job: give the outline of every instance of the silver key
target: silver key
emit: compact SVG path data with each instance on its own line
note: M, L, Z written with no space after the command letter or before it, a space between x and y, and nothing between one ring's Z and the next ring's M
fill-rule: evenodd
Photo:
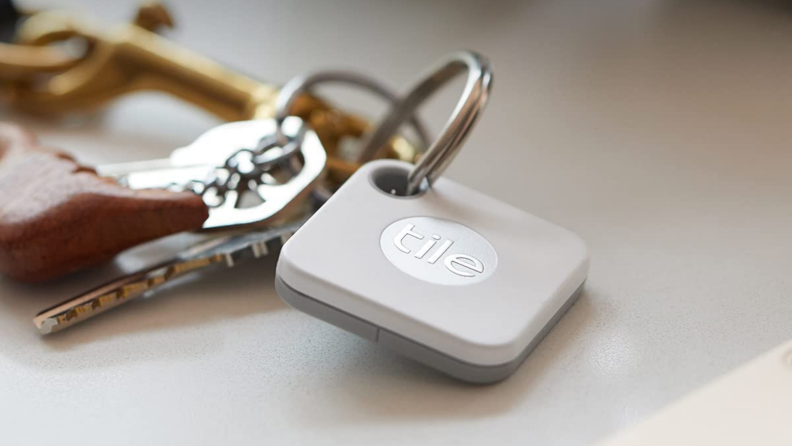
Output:
M142 296L150 294L176 279L192 273L232 267L243 261L262 257L277 250L303 224L304 219L272 229L259 230L229 235L221 235L198 244L169 260L127 276L114 280L40 312L34 319L34 323L42 334L49 334L71 326Z
M99 175L112 178L131 189L145 189L158 188L176 190L189 190L201 195L209 209L209 216L202 229L229 228L254 224L266 224L307 195L324 170L328 157L316 134L298 117L288 117L280 128L289 141L281 146L278 142L276 120L241 121L218 126L205 133L189 146L175 150L168 159L99 166L96 171Z
M141 296L149 295L176 278L197 271L223 266L230 267L244 259L261 257L280 245L300 227L305 220L286 224L269 230L251 229L248 225L259 223L274 224L273 219L284 215L284 210L299 206L300 198L307 195L321 175L327 161L327 156L317 136L297 117L286 117L285 110L291 109L291 101L317 83L328 81L351 83L378 94L393 102L396 97L375 81L353 73L333 72L295 79L284 90L294 97L284 97L278 115L281 126L274 120L245 121L222 125L204 134L191 145L174 151L169 159L101 166L97 172L133 189L162 188L193 191L200 194L210 208L210 216L203 229L243 226L247 232L217 237L200 244L168 261L115 280L40 312L33 321L42 334L56 332ZM253 206L245 205L242 193L252 191L264 202ZM319 195L316 202L305 204L300 210L309 214L326 198ZM426 146L426 135L419 122L414 121L418 135Z

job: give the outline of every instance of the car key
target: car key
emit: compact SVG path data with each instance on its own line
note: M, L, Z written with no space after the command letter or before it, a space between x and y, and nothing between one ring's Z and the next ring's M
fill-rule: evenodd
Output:
M200 243L166 261L124 277L114 280L40 312L34 319L34 324L42 334L50 334L71 326L142 296L150 294L177 279L193 273L204 272L225 267L229 268L249 259L257 259L275 251L303 224L303 219L274 228L257 230L242 233L220 235Z
M466 68L469 74L464 93L444 131L416 165L388 160L373 161L363 166L335 194L282 248L276 271L276 289L282 298L294 307L428 365L464 381L486 383L502 380L514 372L580 293L588 272L589 253L582 239L567 230L441 176L487 103L492 73L487 61L475 53L461 52L444 61L392 108L361 152L369 153L390 136L424 99Z

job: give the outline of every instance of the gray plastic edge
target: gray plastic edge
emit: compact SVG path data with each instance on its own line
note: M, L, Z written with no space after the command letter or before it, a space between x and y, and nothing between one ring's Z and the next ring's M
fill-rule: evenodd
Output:
M523 351L514 360L498 365L479 365L460 360L398 334L389 331L339 309L318 301L297 291L285 282L280 276L276 274L275 283L275 290L283 300L292 307L366 339L383 345L394 351L438 370L457 379L471 383L484 384L499 382L513 374L526 358L536 347L552 328L577 300L583 290L585 279Z

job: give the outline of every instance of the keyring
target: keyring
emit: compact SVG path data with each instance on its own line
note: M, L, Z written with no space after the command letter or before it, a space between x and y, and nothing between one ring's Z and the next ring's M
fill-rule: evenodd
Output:
M488 60L484 57L472 51L461 51L451 55L435 67L392 107L389 115L385 117L365 141L360 158L361 162L372 159L380 149L395 133L408 118L413 117L416 109L439 89L464 71L468 71L468 78L460 100L440 135L424 154L407 177L406 195L416 194L425 179L430 185L441 175L461 148L465 138L472 128L487 102L492 82L492 70Z
M358 73L345 71L322 71L307 75L297 76L283 86L278 97L275 117L277 124L276 136L280 144L284 145L288 143L288 137L282 133L282 123L287 118L292 107L297 98L303 94L307 93L318 84L329 83L335 83L346 84L362 88L388 101L392 104L396 104L399 100L398 96L388 88L374 79ZM428 147L428 139L425 127L415 116L409 121L424 148Z

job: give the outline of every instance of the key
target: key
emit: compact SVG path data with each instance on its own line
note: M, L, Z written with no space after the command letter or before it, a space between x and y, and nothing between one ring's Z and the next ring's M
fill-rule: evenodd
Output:
M168 159L99 166L96 171L99 175L110 178L131 189L157 189L190 190L201 196L209 209L209 216L201 228L207 230L234 228L247 225L265 225L300 204L321 176L328 158L317 136L299 118L291 117L284 121L282 128L290 142L282 147L276 141L276 120L243 121L221 125L205 133L189 146L175 150Z
M440 176L458 151L487 102L492 74L486 59L473 53L461 52L445 60L398 102L368 141L375 146L400 126L428 96L464 70L469 72L463 95L442 133L416 166L388 159L366 163L335 194L282 248L276 271L276 291L293 307L385 346L454 377L468 382L489 383L508 378L579 295L588 272L589 254L584 242L572 232Z
M99 172L133 189L190 187L205 198L208 188L254 181L253 190L259 187L258 182L263 179L262 172L271 179L300 189L300 175L311 170L311 161L319 168L318 157L305 152L311 137L305 125L297 118L288 116L286 112L294 99L315 85L326 82L345 83L365 89L392 102L397 97L374 80L356 73L332 71L294 78L284 88L275 123L262 121L228 124L204 135L189 147L175 151L169 159L100 167ZM59 330L124 302L142 292L150 294L170 276L179 271L201 268L211 263L205 256L195 256L193 249L178 257L178 261L136 272L44 311L34 322L45 333L50 333L56 325ZM324 187L317 191L310 203L300 208L302 213L309 213L322 204L332 192L331 188ZM237 212L238 207L223 209L222 203L239 201L238 197L224 201L212 209L212 214ZM420 122L414 119L411 123L422 143L426 145L426 134ZM291 197L285 192L279 196L265 192L260 193L270 202L279 198L285 204ZM205 178L219 178L215 166L222 162L223 184ZM217 198L220 192L226 196L230 190L224 186L222 191L216 190L207 204ZM294 206L296 200L292 198L284 207ZM217 238L226 249L229 245L221 238ZM234 221L239 223L242 215L234 215ZM232 149L231 147L253 147L257 148ZM251 237L257 241L260 237L254 233ZM254 255L258 245L252 244ZM277 172L284 165L285 172Z
M36 147L31 135L0 128L0 186L9 193L0 196L0 271L25 282L47 280L108 259L125 249L149 240L178 232L205 229L237 228L250 225L269 225L289 218L300 206L322 174L326 160L326 154L315 133L303 125L299 118L293 117L284 122L283 130L291 142L284 147L274 144L275 124L273 120L248 121L223 125L206 133L192 145L176 151L171 164L150 169L148 163L134 164L136 170L121 172L121 166L116 166L114 179L129 187L123 187L108 178L99 178L92 170L79 165L65 155ZM100 174L110 175L111 168L99 168Z
M32 85L11 86L13 93L11 99L14 106L35 112L64 113L95 108L120 95L141 90L158 90L195 104L228 121L271 117L271 104L277 95L277 87L231 71L215 62L176 45L153 31L160 26L173 26L168 11L161 4L156 6L160 13L151 13L152 7L145 7L150 13L138 16L137 23L125 23L107 28L100 26L85 17L79 17L65 11L43 10L26 16L16 30L15 42L22 45L43 46L72 39L82 40L89 44L79 61L49 79L33 79Z
M8 190L23 188L22 194L7 194L0 202L0 271L21 280L42 281L106 260L122 250L151 239L185 230L230 228L253 224L270 225L288 218L311 191L315 200L325 201L345 177L338 174L356 166L337 157L329 164L317 135L296 117L287 117L288 110L317 80L348 83L365 89L389 101L395 100L395 95L375 80L354 72L317 73L318 77L295 78L276 121L258 120L227 124L208 132L188 147L176 150L169 159L102 166L97 171L114 183L101 180L62 154L45 156L47 163L28 162L7 168L0 152L0 183ZM326 165L337 173L322 178L320 190L315 186ZM63 175L52 177L53 168L42 168L52 163L60 165ZM425 141L425 133L419 122L413 121L417 136ZM26 215L25 221L17 222L13 217L17 214ZM82 178L81 188L68 187ZM191 191L175 194L154 190ZM113 190L115 195L98 193L105 189ZM115 196L127 197L127 201L113 200ZM17 230L24 223L26 230Z
M148 296L179 278L198 273L204 274L217 269L229 268L248 260L257 259L277 251L280 247L302 224L305 220L299 220L274 228L258 230L243 233L221 235L200 243L169 260L127 276L109 282L45 310L36 315L33 322L42 334L50 334L69 327L142 296Z
M152 31L159 26L172 26L169 13L162 4L154 2L141 7L134 23L121 24L107 29L81 17L76 17L64 11L42 11L30 14L20 21L15 36L16 45L0 46L0 86L4 91L3 100L13 107L38 114L64 114L93 110L124 94L144 90L161 91L198 106L227 121L273 118L279 92L276 85L250 78L179 46ZM336 184L341 184L360 164L343 158L341 148L346 138L359 138L370 126L367 120L341 111L310 95L301 95L288 112L304 119L318 135L330 157L329 174ZM398 137L386 143L386 156L412 162L420 152L404 138ZM54 44L70 39L86 41L87 51L77 57L59 53ZM17 57L19 53L27 54L28 58ZM15 82L2 82L7 78Z

